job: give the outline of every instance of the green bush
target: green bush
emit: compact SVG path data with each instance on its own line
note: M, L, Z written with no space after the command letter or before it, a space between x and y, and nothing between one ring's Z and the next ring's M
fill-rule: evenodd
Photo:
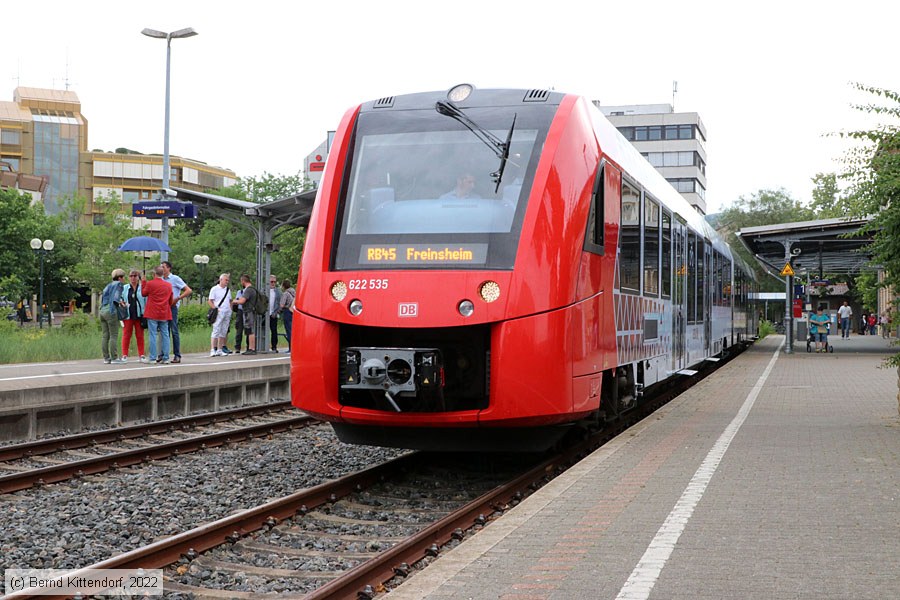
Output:
M179 306L178 317L179 330L183 331L187 331L204 328L208 330L210 326L205 318L209 307L205 304L191 304Z
M759 324L759 340L763 339L767 336L775 332L775 327L770 321L766 320L762 320Z
M85 313L78 312L62 320L60 327L61 331L68 335L78 335L99 331L99 322L91 316Z
M18 322L15 320L7 320L7 316L15 311L14 309L5 307L0 309L0 336L4 337L8 334L17 330L18 328Z

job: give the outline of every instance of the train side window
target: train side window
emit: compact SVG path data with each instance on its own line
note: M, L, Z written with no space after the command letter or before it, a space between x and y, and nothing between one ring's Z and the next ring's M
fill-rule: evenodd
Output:
M712 281L712 306L721 306L722 275L721 271L722 265L722 256L717 250L713 250L711 258L712 258L712 267L711 271Z
M732 263L730 259L726 259L724 269L724 278L725 286L723 290L723 306L732 307Z
M604 235L605 227L604 202L606 187L606 172L605 163L601 162L596 175L594 184L592 200L584 246L584 250L600 255L604 255Z
M697 247L697 235L693 232L689 230L687 249L688 253L687 262L687 317L688 323L696 323L697 295L697 255L696 251Z
M622 188L619 267L620 275L620 290L640 294L641 270L641 238L640 234L641 224L640 218L641 196L637 188L623 181Z
M666 211L662 211L662 229L661 234L662 238L661 255L661 265L662 280L661 293L662 297L667 298L671 297L672 273L672 223L671 214Z
M643 262L644 284L644 294L648 296L658 296L659 290L659 254L660 208L657 202L645 195L644 204L644 258Z
M707 245L702 237L697 237L697 266L696 270L697 276L696 282L697 306L697 311L696 318L697 322L704 322L706 313L706 307L708 272L708 266L706 257L708 252Z

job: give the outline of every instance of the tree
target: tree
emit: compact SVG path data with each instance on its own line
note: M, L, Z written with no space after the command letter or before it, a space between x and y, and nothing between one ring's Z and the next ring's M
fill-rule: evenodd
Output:
M49 300L59 299L69 289L64 278L72 262L70 234L60 228L60 219L46 215L41 205L32 203L30 194L20 194L16 189L0 190L0 238L4 241L0 246L0 296L5 296L12 300L38 293L40 268L40 260L30 248L30 239L37 238L42 240L54 239L55 249L45 255L44 284L45 298Z
M853 212L846 195L842 194L837 182L838 176L834 173L818 173L812 180L814 184L812 195L813 199L810 207L818 219L836 218L847 217Z
M843 136L859 143L844 156L845 170L841 177L850 184L848 202L854 217L871 216L870 221L860 229L860 235L869 234L874 240L868 248L874 263L882 266L885 271L885 279L880 285L900 290L900 128L896 122L877 126L871 130L848 132ZM872 103L855 106L860 111L896 121L900 116L900 93L880 88L855 84L855 88L876 97ZM900 354L893 356L892 362L900 366Z
M130 206L122 203L117 194L113 193L106 197L98 197L94 202L95 207L100 207L102 225L75 229L72 234L80 250L77 261L71 269L70 274L73 279L86 285L93 291L100 291L110 280L110 273L116 268L128 269L141 267L141 259L134 253L117 252L118 246L127 239L136 235L130 213L125 207ZM82 200L75 198L66 203L64 214L74 214Z
M748 227L810 220L816 217L812 209L803 205L800 201L793 199L785 189L781 188L777 190L759 190L748 197L742 196L732 205L718 215L715 226L718 232L726 237L729 244L747 263L756 269L762 288L766 290L780 291L778 282L766 275L759 264L737 239L736 234L741 228Z

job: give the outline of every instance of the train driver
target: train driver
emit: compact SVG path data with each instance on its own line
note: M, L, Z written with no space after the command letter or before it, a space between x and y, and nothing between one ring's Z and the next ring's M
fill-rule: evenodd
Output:
M469 173L465 173L458 176L456 185L454 189L440 196L441 200L450 199L478 199L482 197L478 193L474 191L476 180L474 176Z

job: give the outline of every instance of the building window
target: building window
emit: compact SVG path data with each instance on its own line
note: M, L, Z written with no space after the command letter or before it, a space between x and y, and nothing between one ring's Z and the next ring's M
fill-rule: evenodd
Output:
M617 129L626 139L630 141L634 141L635 137L635 127L621 127Z
M698 167L701 172L705 174L705 163L700 156L698 152L690 151L680 151L676 152L650 152L641 154L655 167L679 167L683 166L692 167Z
M4 130L0 130L0 144L11 145L21 145L21 132L18 130L2 129Z
M4 162L10 165L11 169L14 171L19 172L20 166L20 159L17 157L9 157L3 156L5 157L0 157L0 161Z

